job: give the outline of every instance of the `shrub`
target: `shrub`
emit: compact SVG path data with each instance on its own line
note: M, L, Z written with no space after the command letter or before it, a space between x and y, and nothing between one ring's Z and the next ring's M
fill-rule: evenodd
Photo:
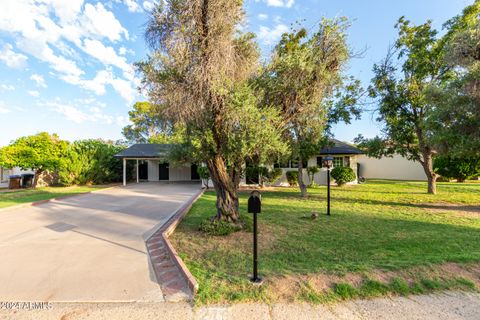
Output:
M296 186L298 183L298 171L287 171L286 174L286 178L290 186Z
M209 235L218 236L225 236L237 231L238 231L242 228L241 227L225 221L221 220L214 220L208 219L201 222L199 229L203 232Z
M204 166L199 166L198 168L197 166L197 171L202 181L202 182L207 189L209 188L209 186L208 182L210 178L210 173L208 168Z
M339 187L340 186L341 186L347 183L347 182L351 182L355 180L356 176L352 168L348 167L336 167L331 171L331 175L335 180Z
M269 169L266 167L259 167L260 183L263 187L264 183L272 184L273 183L281 177L282 173L282 169L278 168Z
M65 185L80 184L100 184L114 182L118 182L122 180L122 160L112 157L125 147L113 143L100 140L79 140L69 145L65 155L61 160L58 171L60 182Z
M312 166L314 167L308 167L307 170L308 176L310 181L310 185L314 185L314 178L315 174L319 172L321 170L316 166Z
M447 179L455 179L459 182L463 182L467 179L480 175L480 158L455 158L443 156L437 156L434 161L434 168L435 172L439 174L443 177Z

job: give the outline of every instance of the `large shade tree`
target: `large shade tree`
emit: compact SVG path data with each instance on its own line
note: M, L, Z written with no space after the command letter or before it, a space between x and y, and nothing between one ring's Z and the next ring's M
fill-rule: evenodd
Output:
M480 20L480 1L477 0L474 4L465 8L462 14L448 21L445 26L448 30L442 40L445 44L445 63L454 70L454 77L445 84L431 87L428 91L429 97L436 106L430 117L430 125L435 134L431 138L438 146L441 153L463 157L480 157Z
M272 58L260 80L265 93L264 104L278 109L283 121L283 133L289 142L292 158L298 158L298 182L303 197L307 197L307 183L304 182L303 175L305 168L304 164L311 156L315 155L325 142L325 132L330 119L350 119L351 111L358 114L358 110L352 107L356 104L356 97L359 91L359 83L355 81L348 82L343 72L351 55L346 42L346 31L349 23L343 18L333 20L323 19L315 33L310 34L303 28L283 34L280 41L274 50ZM339 95L345 88L347 95Z
M40 175L44 172L52 172L57 170L61 162L62 157L64 157L68 146L68 142L62 140L55 134L50 135L44 131L36 135L21 137L9 145L0 149L0 166L7 168L19 167L23 170L33 170L35 173L33 187L36 187Z
M272 146L282 146L275 124L277 117L274 110L259 110L256 106L256 99L249 87L248 83L258 68L259 53L252 34L243 34L238 31L243 18L242 0L168 0L159 3L152 12L146 30L146 39L153 51L147 60L136 64L143 75L143 86L153 104L162 105L162 116L185 129L185 140L184 145L190 147L195 158L206 163L217 194L216 218L236 223L239 218L237 189L245 156L254 152L265 154L272 152Z
M377 120L384 124L383 136L372 139L357 138L356 142L365 147L369 155L379 157L392 155L396 153L418 162L422 165L428 181L428 193L436 194L436 183L437 175L433 168L433 159L437 151L434 144L431 140L432 132L428 124L429 115L435 106L427 95L427 87L440 85L451 77L450 68L444 63L443 54L443 42L438 40L437 33L432 27L430 21L420 25L414 25L402 16L396 25L399 35L395 45L396 52L390 51L385 60L381 63L374 66L374 77L369 91L371 96L378 101Z
M157 142L155 141L167 140L173 133L172 124L168 120L161 116L162 106L146 102L136 102L134 105L132 110L128 113L131 124L124 127L122 131L124 136L129 142L138 143Z

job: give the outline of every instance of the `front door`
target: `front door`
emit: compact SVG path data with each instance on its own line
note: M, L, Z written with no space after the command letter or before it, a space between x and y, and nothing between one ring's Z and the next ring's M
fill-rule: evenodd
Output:
M146 161L139 161L139 168L138 166L139 174L139 179L142 180L148 180L148 162Z
M160 163L159 166L159 180L169 180L169 164L167 163Z
M191 180L200 180L200 177L198 171L198 165L196 164L192 164L191 167Z

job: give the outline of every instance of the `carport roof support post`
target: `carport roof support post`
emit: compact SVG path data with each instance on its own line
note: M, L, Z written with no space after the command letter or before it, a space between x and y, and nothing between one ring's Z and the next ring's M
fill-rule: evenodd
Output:
M123 186L126 186L126 158L123 158Z
M140 160L136 159L136 183L139 183L139 161Z

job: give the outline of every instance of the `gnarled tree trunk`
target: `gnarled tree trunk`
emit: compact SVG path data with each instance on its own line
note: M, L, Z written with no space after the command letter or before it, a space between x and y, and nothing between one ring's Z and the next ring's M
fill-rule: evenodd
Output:
M224 159L221 156L217 155L206 161L216 192L217 197L216 206L217 210L216 219L232 222L237 222L239 217L238 202L237 190L234 183L228 173L226 167Z

